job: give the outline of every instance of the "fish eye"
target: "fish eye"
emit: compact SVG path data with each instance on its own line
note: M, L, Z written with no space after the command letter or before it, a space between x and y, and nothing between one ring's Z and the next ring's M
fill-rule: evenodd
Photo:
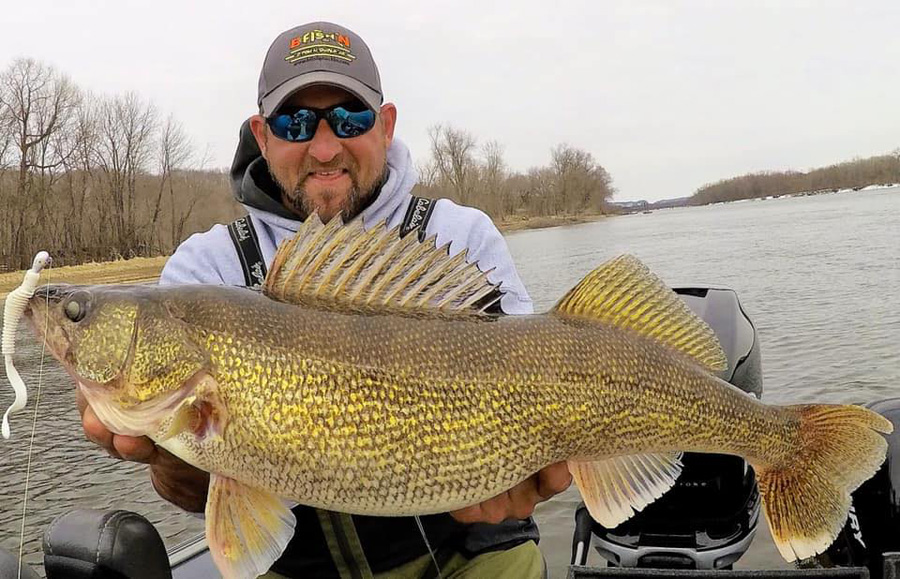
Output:
M79 322L84 318L87 312L87 305L88 303L87 296L83 295L75 295L64 305L64 312L67 318L73 322Z

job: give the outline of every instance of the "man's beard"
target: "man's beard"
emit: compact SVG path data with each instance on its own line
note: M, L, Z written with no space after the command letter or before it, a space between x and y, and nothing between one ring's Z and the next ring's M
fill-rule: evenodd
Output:
M346 163L304 167L301 174L306 174L290 192L282 180L269 168L270 175L282 190L283 203L303 220L320 209L315 201L307 193L304 187L311 171L327 171L339 168L345 168L351 181L351 186L346 196L342 201L335 215L340 214L345 223L351 220L361 213L371 202L387 178L388 172L386 160L381 171L376 178L369 183L360 183L358 167L352 160L348 159ZM340 194L337 190L324 189L320 195L326 199Z

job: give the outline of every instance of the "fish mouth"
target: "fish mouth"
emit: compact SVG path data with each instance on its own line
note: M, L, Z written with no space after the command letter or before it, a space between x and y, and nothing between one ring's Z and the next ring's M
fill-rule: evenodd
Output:
M75 287L64 284L40 286L26 304L23 314L37 336L41 338L54 356L69 370L67 362L67 356L71 343L65 328L56 318L59 311L58 307L59 303L72 293Z
M66 284L51 284L39 286L35 289L32 299L38 299L53 302L57 302L73 292L77 286Z

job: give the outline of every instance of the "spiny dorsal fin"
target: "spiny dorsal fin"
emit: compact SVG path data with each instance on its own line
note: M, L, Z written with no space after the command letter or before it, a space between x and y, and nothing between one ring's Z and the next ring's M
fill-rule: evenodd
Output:
M366 231L360 219L344 225L339 215L326 225L315 215L311 215L294 236L279 247L263 288L265 295L280 301L335 309L384 308L390 309L437 310L444 312L468 311L474 304L480 304L482 312L494 302L481 303L484 298L496 292L497 288L477 266L466 262L466 251L449 256L449 244L437 248L434 235L420 243L414 234L400 239L398 226L389 230L383 222Z
M607 262L590 273L558 302L553 311L561 314L599 320L657 339L671 347L688 355L712 371L722 371L728 368L727 358L713 331L702 319L695 315L683 301L642 263L634 256L624 255Z

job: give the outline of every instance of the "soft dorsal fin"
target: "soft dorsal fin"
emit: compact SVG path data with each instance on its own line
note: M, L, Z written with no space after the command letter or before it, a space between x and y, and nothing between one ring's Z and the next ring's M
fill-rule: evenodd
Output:
M607 262L590 273L561 299L552 311L561 314L598 320L654 338L690 356L711 371L722 371L728 368L727 358L711 328L700 318L667 286L634 256L624 255Z
M443 312L470 311L477 304L482 311L493 303L489 296L499 295L498 289L477 266L466 262L466 250L450 257L448 244L437 248L434 235L420 243L415 235L399 237L399 228L388 229L383 222L366 231L359 218L345 225L338 215L326 225L314 214L308 218L295 235L279 247L263 288L263 294L280 301L334 309L372 309L436 310Z

